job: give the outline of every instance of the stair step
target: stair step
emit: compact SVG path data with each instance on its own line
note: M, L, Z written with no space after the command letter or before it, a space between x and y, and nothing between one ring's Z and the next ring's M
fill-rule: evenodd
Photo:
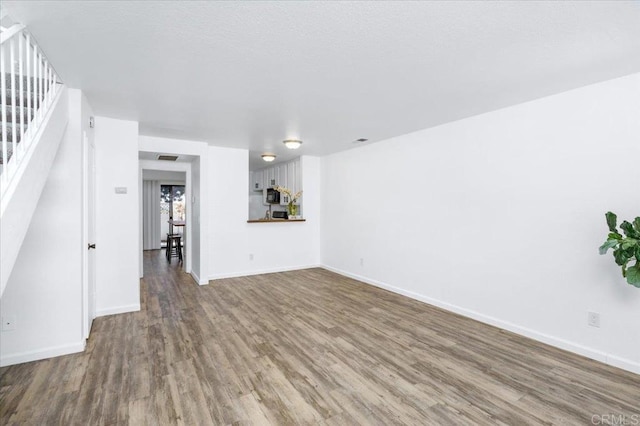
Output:
M7 143L7 162L9 161L13 154L13 148L12 143ZM0 166L4 165L2 156L0 153Z
M24 102L26 106L28 97L30 97L31 101L31 106L37 108L40 103L36 102L37 96L35 93L31 93L24 91L22 93L24 97ZM8 88L0 100L0 102L4 99L5 105L12 106L12 97L14 96L14 92ZM15 102L18 107L20 103L19 91L15 93L16 97Z
M12 123L7 123L7 138L8 158L10 158L10 151L12 150L14 129ZM16 144L19 144L21 140L20 124L16 123ZM2 164L1 151L0 152L0 164ZM27 125L25 125L25 132L27 128ZM1 141L0 143L0 151L1 149ZM1 126L0 129L1 132Z
M44 83L47 80L43 79L37 79L33 77L29 77L23 76L23 89L27 89L27 82L30 81L31 83L31 87L33 88L36 81ZM11 89L13 87L12 82L11 74L6 72L5 77L5 81L6 87L7 89ZM18 75L15 75L16 88L19 89L19 80L20 80Z
M15 113L16 123L20 122L21 117L24 117L24 120L27 122L34 117L34 108L21 108L18 106L16 106ZM9 105L6 110L6 119L7 123L12 123L14 115L13 107ZM2 122L4 117L0 114L0 123Z
M34 82L40 82L45 83L45 79L38 79L34 77L29 77L23 76L23 91L19 92L19 76L15 75L13 80L10 73L5 74L5 75L5 88L4 93L0 92L0 103L4 102L6 115L7 163L13 154L13 135L15 130L16 136L16 145L20 143L21 135L21 130L20 120L22 116L26 120L33 119L35 112L40 106L44 97L34 92ZM20 94L22 94L22 98L25 106L29 100L32 108L20 107ZM1 150L0 153L0 171L2 170L3 162ZM30 81L31 87L30 93L27 89L27 81ZM4 121L5 117L0 113L0 125ZM24 128L26 132L29 123L25 123ZM12 125L15 114L16 126ZM15 95L15 109L12 107ZM13 81L15 81L15 90L13 90Z

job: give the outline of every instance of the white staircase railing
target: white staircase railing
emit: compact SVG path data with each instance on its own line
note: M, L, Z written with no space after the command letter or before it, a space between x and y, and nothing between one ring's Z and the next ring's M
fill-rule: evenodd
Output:
M5 194L6 190L34 140L42 121L61 87L60 81L57 74L23 24L16 24L8 28L0 27L0 61L1 109L0 195L1 199Z

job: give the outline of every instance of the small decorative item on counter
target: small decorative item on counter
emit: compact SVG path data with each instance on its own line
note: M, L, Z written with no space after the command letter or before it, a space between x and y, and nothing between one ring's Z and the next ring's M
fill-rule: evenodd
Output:
M302 191L298 191L297 193L293 194L291 190L287 188L279 186L273 188L280 193L288 197L289 202L287 207L288 211L289 218L297 218L298 206L296 202L302 194Z

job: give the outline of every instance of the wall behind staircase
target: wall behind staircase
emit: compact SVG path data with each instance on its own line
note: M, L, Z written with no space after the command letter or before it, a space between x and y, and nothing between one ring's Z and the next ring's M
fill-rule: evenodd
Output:
M92 114L91 108L80 90L68 89L69 121L13 270L4 293L0 301L0 311L3 317L12 316L16 318L16 330L0 332L0 365L8 365L64 354L82 351L85 345L82 335L82 131L87 129L89 123L81 118Z

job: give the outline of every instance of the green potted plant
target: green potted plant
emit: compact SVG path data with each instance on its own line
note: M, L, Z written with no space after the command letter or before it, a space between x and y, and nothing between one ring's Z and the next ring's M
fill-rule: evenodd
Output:
M610 248L613 249L613 253L616 264L620 265L622 270L622 274L626 279L628 283L636 287L640 288L640 217L636 217L632 224L625 220L620 224L620 228L623 232L624 236L617 230L617 216L611 212L607 212L605 215L610 232L606 241L599 249L601 255L605 254ZM630 261L635 263L629 267Z
M296 203L302 194L301 190L294 194L292 190L281 186L277 186L273 188L281 194L283 194L288 198L284 199L288 202L287 208L288 206L288 212L289 216L297 217L298 206Z

